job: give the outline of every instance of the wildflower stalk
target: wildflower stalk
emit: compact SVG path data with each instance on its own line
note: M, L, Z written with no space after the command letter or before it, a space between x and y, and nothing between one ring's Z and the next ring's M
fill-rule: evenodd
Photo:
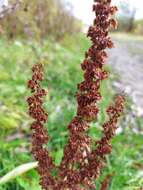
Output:
M47 131L44 127L44 124L47 122L48 116L42 105L43 105L43 97L47 94L46 90L41 87L40 83L43 79L43 68L42 64L37 64L33 66L32 71L33 72L32 79L28 81L28 88L30 88L32 93L33 93L32 96L28 97L27 101L29 106L29 114L35 121L32 123L31 128L33 130L32 139L32 152L34 156L34 157L38 162L38 171L41 177L40 179L40 183L43 188L43 189L47 189L47 188L55 183L54 179L52 177L50 172L54 165L52 159L49 154L48 150L42 146L48 143L48 135Z
M103 135L100 141L95 142L88 136L87 132L90 127L90 123L96 121L99 111L98 101L102 99L100 91L100 86L102 81L108 78L108 72L104 69L104 65L108 56L106 50L108 48L112 48L114 44L109 36L109 29L112 25L115 29L118 23L112 18L117 10L117 7L111 5L111 0L95 0L93 7L96 17L92 26L89 27L87 36L90 37L92 44L88 51L85 54L85 58L81 66L84 73L84 81L77 85L78 90L76 94L77 102L77 113L68 126L69 134L68 142L64 149L64 154L60 166L55 166L51 158L47 149L43 145L48 143L48 137L46 129L43 127L45 122L47 122L48 116L43 107L43 98L46 94L45 90L41 88L40 83L43 79L42 65L40 64L34 66L32 80L28 81L28 86L34 94L28 98L29 110L29 114L35 121L31 127L34 130L32 138L32 153L39 164L38 170L41 177L40 182L43 189L48 190L96 190L95 179L96 181L101 174L101 169L106 165L106 155L111 153L112 148L111 143L112 138L114 137L117 126L117 122L123 111L125 99L120 95L117 96L114 103L106 109L109 117L109 120L103 124ZM106 181L102 183L101 189L107 189L107 185ZM52 176L52 170L56 170L58 172L57 176ZM91 148L91 145L94 145L94 149Z
M111 175L107 175L103 182L102 182L100 190L108 190L109 186L112 176Z
M65 178L65 182L72 189L76 189L76 184L81 184L87 188L92 189L96 189L93 179L97 179L100 174L100 171L104 164L105 155L111 152L111 146L109 142L115 133L117 120L119 118L115 115L112 116L108 122L104 124L103 138L99 141L96 150L92 151L90 147L92 140L87 134L87 132L90 126L89 124L97 119L97 117L99 110L98 106L98 102L102 97L100 93L100 87L101 81L108 78L108 74L106 70L104 70L104 66L107 56L105 49L113 47L113 43L111 39L108 35L109 29L112 25L115 29L117 23L112 17L117 10L117 7L113 7L110 0L96 0L93 6L93 10L96 15L93 26L89 28L87 36L91 38L92 44L88 51L87 51L85 55L85 59L81 65L82 69L84 72L84 81L78 84L77 100L78 106L77 110L77 114L68 127L70 133L69 141L65 148L64 152L64 156L60 167L61 173L61 177ZM120 114L123 110L124 98L120 96L116 98L115 105L112 107L114 111L119 105L120 110L117 109L116 115L120 116ZM108 112L110 116L109 107L107 112ZM108 130L104 127L107 126ZM68 174L69 177L67 177L67 172Z

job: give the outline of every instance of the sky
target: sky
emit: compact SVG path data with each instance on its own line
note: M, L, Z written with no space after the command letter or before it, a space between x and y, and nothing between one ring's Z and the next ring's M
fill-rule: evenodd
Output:
M93 0L67 0L67 2L71 3L73 7L73 12L76 17L80 19L86 24L91 24L93 19L93 15L94 16L90 10L92 9ZM136 16L137 20L139 18L143 18L143 0L113 0L113 4L116 5L120 2L118 1L125 2L130 2L131 6L133 6L137 8L137 12Z

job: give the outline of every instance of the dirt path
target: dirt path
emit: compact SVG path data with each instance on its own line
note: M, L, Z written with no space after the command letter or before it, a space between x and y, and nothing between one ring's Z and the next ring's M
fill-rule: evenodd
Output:
M134 103L135 109L137 112L136 114L139 116L143 116L143 40L140 39L126 38L117 37L113 39L116 43L116 47L110 52L110 62L112 66L119 75L119 79L120 81L115 83L114 85L119 88L125 91L132 99Z

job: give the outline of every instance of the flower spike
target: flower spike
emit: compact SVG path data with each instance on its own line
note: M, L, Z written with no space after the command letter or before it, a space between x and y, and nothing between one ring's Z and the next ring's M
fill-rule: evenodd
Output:
M27 100L29 107L29 115L35 120L30 128L33 130L32 141L32 152L35 158L38 162L38 171L40 175L40 184L44 190L96 190L95 182L101 174L102 169L106 163L106 155L110 154L112 150L111 140L115 135L118 120L122 113L124 108L125 100L123 96L119 95L115 98L115 102L107 108L107 113L109 117L109 120L103 124L103 133L102 137L99 141L95 142L89 137L87 133L91 123L96 121L98 119L98 115L100 111L98 103L102 98L100 91L100 86L102 81L108 78L109 73L104 68L108 56L106 50L108 48L113 48L114 44L109 36L109 31L110 27L117 28L117 23L113 16L117 10L117 7L111 5L111 0L94 0L93 11L96 17L95 18L92 26L90 26L87 35L91 39L92 45L85 54L85 58L81 66L84 73L84 79L81 83L77 85L78 90L76 94L77 104L77 113L68 126L69 134L68 143L65 145L63 157L60 166L55 166L51 157L47 149L42 145L47 144L49 138L44 125L47 121L48 115L43 107L43 97L47 95L45 89L41 88L41 82L43 79L43 68L42 64L33 65L32 72L33 72L32 79L28 81L28 86L33 94ZM101 185L101 190L107 190L109 182L109 175ZM57 173L57 177L52 175L52 171L56 169Z

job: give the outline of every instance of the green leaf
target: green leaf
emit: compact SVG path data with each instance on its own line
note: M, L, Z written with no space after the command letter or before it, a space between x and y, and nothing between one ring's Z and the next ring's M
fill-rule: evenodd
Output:
M30 170L36 168L38 163L36 162L30 162L32 163L27 163L19 166L14 169L8 173L4 176L0 178L0 185L4 184L17 177L23 174L24 173L25 173Z

